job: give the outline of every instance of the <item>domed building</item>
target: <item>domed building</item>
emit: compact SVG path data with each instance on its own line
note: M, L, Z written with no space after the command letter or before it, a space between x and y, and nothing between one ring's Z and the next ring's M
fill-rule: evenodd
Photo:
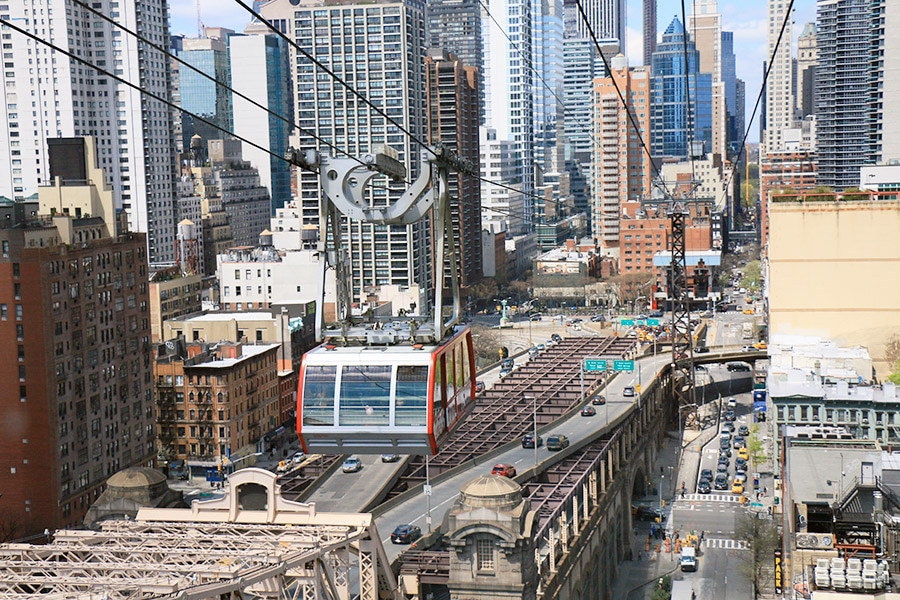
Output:
M483 600L535 598L535 569L533 551L531 542L536 513L529 510L529 503L522 495L522 487L510 478L493 475L483 475L463 485L454 507L447 512L442 528L451 549L449 587L457 597L477 597Z
M160 471L146 467L131 467L115 473L106 482L106 489L88 511L84 520L85 527L96 528L101 521L116 519L134 519L139 509L143 507L172 508L187 508L182 492L172 490L168 487L166 477Z

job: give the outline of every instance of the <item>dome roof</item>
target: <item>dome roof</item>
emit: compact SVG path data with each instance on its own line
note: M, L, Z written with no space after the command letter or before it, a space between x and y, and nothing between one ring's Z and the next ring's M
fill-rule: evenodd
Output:
M146 467L131 467L113 474L107 481L108 487L113 488L127 489L134 488L143 488L155 486L166 481L166 476L158 470Z
M512 510L522 502L521 486L512 479L496 475L483 475L463 485L460 491L460 498L462 504L471 508L480 507L489 507L496 510Z

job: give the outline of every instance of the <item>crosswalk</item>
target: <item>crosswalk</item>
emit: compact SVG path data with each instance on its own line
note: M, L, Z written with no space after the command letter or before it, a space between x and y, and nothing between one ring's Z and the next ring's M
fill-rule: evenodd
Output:
M710 549L730 549L743 550L748 548L747 542L743 540L738 540L722 538L705 538L703 542L703 547Z
M732 502L736 503L740 501L741 496L736 494L704 494L693 493L689 494L686 494L684 498L677 498L675 503L694 502Z

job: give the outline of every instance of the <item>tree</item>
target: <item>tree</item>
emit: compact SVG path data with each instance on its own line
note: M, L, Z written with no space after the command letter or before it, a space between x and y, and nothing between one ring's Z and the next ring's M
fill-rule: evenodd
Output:
M648 285L655 280L654 274L643 272L632 272L618 275L609 279L609 283L617 284L619 288L620 300L621 304L627 304L634 301L641 296L649 297L650 293Z
M473 336L473 343L476 365L476 369L480 369L488 365L499 362L499 350L503 346L503 342L497 331L484 326L474 324L470 326Z
M651 596L651 600L668 600L671 598L672 580L671 575L665 575L660 577L655 588Z
M736 517L735 530L735 538L746 542L750 555L749 560L741 562L738 567L739 571L751 581L757 593L762 585L769 580L769 569L773 563L774 551L781 546L781 534L778 526L774 520L760 518L756 513L746 511Z
M743 270L743 276L741 280L741 286L755 293L759 291L761 287L761 265L760 261L756 260L746 264Z

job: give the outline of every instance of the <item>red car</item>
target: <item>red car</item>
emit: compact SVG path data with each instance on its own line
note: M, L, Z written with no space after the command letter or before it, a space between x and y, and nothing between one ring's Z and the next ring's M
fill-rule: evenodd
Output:
M515 477L517 473L516 469L513 465L509 464L502 464L502 463L494 466L492 470L492 475L497 475L511 478Z

